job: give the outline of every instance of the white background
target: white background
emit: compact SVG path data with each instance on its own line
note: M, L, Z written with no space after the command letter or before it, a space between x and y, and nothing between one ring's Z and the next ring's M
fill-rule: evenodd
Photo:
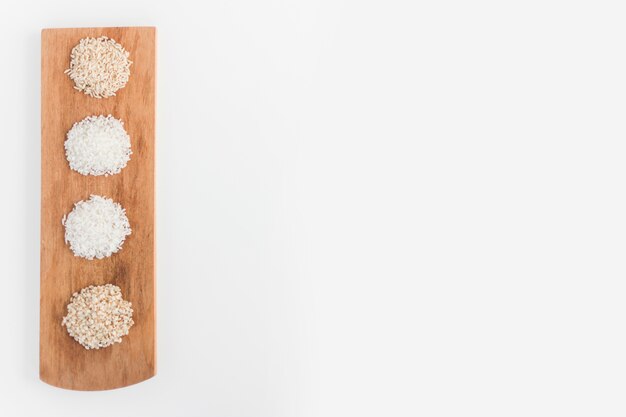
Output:
M622 416L626 415L626 11L623 1L398 1L340 0L280 1L20 1L3 2L0 30L0 103L1 255L0 416L250 416ZM71 392L54 388L38 381L39 133L40 31L41 27L156 25L159 30L158 202L158 324L159 372L156 378L126 389L96 393Z

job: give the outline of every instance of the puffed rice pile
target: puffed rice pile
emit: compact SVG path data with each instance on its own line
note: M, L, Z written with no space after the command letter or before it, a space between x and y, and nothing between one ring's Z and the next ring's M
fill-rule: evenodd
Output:
M121 289L117 286L110 284L98 286L90 286L83 289L79 293L74 293L67 307L67 314L62 321L62 326L66 327L67 333L86 349L98 349L107 347L115 343L121 343L122 337L127 335L134 322L132 318L133 313L132 304L122 298Z
M100 259L110 256L121 249L126 237L131 234L131 228L128 219L122 206L111 199L96 195L92 195L89 200L78 202L70 213L62 218L62 223L65 227L65 242L68 243L75 256L82 257L91 260L95 258Z
M96 176L103 175L107 176L119 173L127 164L130 159L131 147L130 138L124 128L123 122L109 115L90 116L75 124L67 134L67 139L65 143L66 157L72 169L84 175L92 175Z
M72 49L71 54L70 68L64 71L76 83L74 88L94 98L105 98L114 96L117 91L125 86L129 79L131 62L129 58L129 54L120 44L105 36L97 38L84 38Z

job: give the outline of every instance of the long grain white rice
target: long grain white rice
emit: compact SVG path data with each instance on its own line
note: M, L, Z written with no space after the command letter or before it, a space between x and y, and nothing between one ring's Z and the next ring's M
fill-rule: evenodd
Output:
M65 242L68 243L75 256L82 257L91 260L95 258L100 259L110 256L121 249L126 237L131 234L131 228L128 219L122 206L111 199L96 195L92 195L89 200L78 202L70 213L62 218L62 223L65 227Z

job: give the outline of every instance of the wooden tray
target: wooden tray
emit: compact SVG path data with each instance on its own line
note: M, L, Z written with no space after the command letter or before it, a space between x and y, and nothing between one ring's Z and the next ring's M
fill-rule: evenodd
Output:
M138 383L155 375L155 258L154 203L155 105L155 57L156 29L152 27L130 27L126 28L97 28L43 29L42 34L41 126L42 132L41 249L40 303L40 378L48 384L73 390L106 390ZM99 350L87 350L71 338L61 324L67 305L73 293L89 285L99 285L111 282L120 287L124 298L132 303L135 324L121 343ZM131 138L132 156L126 168L116 176L84 176L70 169L65 157L64 144L67 132L74 123L90 115L109 115L122 119ZM132 229L120 252L102 260L88 260L74 256L64 241L63 215L71 211L74 203L88 198L92 194L107 196L120 203L126 210ZM84 37L104 36L114 39L129 52L132 63L129 83L112 98L94 99L74 89L73 82L63 71L69 67L70 51Z

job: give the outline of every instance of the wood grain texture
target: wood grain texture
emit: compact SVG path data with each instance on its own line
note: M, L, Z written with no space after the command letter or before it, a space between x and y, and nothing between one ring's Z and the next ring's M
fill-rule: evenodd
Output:
M40 296L40 378L48 384L73 390L107 390L138 383L155 375L155 248L154 213L155 99L156 29L152 27L130 27L126 28L99 28L43 29L42 34L42 122L41 259ZM120 286L124 298L132 303L135 324L121 343L101 350L86 350L69 336L61 323L72 293L90 285L100 285L110 283ZM84 176L70 169L63 150L66 134L73 124L88 116L110 114L124 121L125 127L131 138L132 157L120 174L106 177ZM132 231L120 252L102 260L88 260L74 256L64 241L64 228L61 223L63 216L72 210L74 203L88 198L92 193L112 198L126 209ZM73 83L63 71L69 67L70 51L83 37L98 37L103 35L114 39L129 52L132 63L129 83L112 98L94 99L74 89Z

